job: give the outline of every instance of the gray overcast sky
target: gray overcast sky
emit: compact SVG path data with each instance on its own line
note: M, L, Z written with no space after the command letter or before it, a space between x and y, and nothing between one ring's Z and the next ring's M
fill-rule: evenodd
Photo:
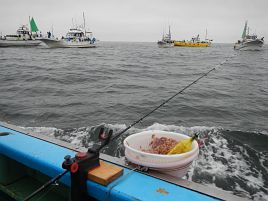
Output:
M0 0L0 16L1 26L0 31L3 35L15 33L19 25L28 23L28 16L33 16L39 29L44 33L51 29L53 24L55 37L65 35L68 30L72 25L72 21L78 24L82 24L83 20L82 13L85 12L86 21L86 25L94 34L99 39L103 41L147 41L152 42L160 39L163 31L170 23L172 34L172 38L178 40L189 39L193 36L199 34L204 38L206 28L208 31L208 36L216 42L225 42L232 43L240 39L245 20L248 20L251 31L256 32L259 37L264 36L268 41L268 0L131 0L66 0L62 1L50 0Z

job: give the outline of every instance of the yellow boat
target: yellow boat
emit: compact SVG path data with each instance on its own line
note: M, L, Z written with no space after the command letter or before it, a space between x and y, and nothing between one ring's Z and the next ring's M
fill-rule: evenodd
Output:
M179 46L194 47L210 47L211 45L211 43L202 41L203 42L199 42L183 41L175 41L174 44L174 46Z
M198 37L194 37L189 41L176 41L174 42L174 46L178 46L191 47L210 47L211 45L211 41L213 41L209 39L205 39L205 41L200 41L199 35L196 36Z

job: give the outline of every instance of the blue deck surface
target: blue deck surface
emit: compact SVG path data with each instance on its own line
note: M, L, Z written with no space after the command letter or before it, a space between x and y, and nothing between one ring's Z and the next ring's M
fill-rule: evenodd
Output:
M92 196L99 200L139 200L158 201L168 200L197 201L204 201L217 200L217 199L190 190L137 172L132 172L128 169L124 167L124 174L125 176L121 177L106 187L91 181L87 181L88 193ZM13 134L5 136L0 136L0 153L17 161L29 167L37 170L51 177L53 177L64 171L61 166L64 156L69 155L74 156L75 152L59 146L24 134L4 127L0 126L0 132L9 132ZM61 181L68 186L70 186L70 175L68 174L63 177Z

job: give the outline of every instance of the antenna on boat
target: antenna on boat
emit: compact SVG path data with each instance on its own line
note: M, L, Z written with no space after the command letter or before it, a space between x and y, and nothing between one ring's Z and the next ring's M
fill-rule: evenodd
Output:
M30 15L29 18L29 27L31 27L30 19ZM31 31L31 28L30 29Z
M84 13L83 11L83 16L84 28L85 30L85 18Z
M53 23L51 29L52 36L53 38L54 34L53 31L54 33L53 27Z
M85 22L85 16L83 11L83 24L85 35L86 37L86 28L85 25L86 27Z
M169 40L171 40L171 36L170 25L169 26Z

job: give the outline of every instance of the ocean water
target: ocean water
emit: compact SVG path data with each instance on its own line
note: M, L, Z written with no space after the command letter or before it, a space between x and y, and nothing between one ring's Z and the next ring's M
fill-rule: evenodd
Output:
M232 44L215 44L210 48L159 48L153 43L101 42L99 47L94 49L49 49L44 47L28 48L0 48L0 121L7 122L41 134L48 135L84 147L92 146L96 141L96 131L101 124L113 129L115 133L125 128L206 72L216 66L216 70L173 99L164 106L125 133L101 152L114 156L120 157L124 156L124 148L121 141L127 136L145 130L155 129L178 132L190 135L198 133L205 143L201 150L200 156L193 164L185 179L228 191L240 196L249 198L253 200L268 200L268 49L266 45L262 51L256 51L234 52ZM222 65L217 65L234 56Z

